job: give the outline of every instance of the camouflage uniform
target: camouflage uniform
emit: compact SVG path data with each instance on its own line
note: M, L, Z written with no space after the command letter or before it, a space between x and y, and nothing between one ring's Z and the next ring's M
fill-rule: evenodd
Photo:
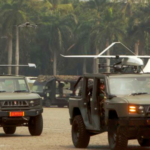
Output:
M104 90L103 92L101 89L99 97L100 99L99 103L100 105L100 116L104 116L105 111L104 108L104 103L107 97L106 98L106 94Z
M101 90L100 92L99 99L100 111L101 125L104 125L105 123L105 116L104 103L107 97L106 96L106 95L105 91Z

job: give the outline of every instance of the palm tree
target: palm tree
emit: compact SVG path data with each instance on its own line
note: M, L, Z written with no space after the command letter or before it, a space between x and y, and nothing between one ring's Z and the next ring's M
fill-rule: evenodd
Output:
M65 47L65 41L69 41L73 36L72 26L74 25L75 21L75 16L73 14L69 14L63 15L59 12L61 11L55 11L55 12L50 14L47 16L43 17L43 27L46 33L47 38L46 43L47 41L48 48L51 52L53 55L53 74L56 75L57 73L57 58L60 51L64 51Z
M119 9L113 9L113 6L114 4L109 3L104 0L94 0L84 3L83 7L83 11L87 13L85 10L87 9L93 16L92 17L92 18L87 15L87 21L88 25L90 21L91 26L90 27L89 34L87 42L85 42L85 45L89 45L90 42L92 46L90 49L92 48L95 49L95 54L98 54L99 52L99 48L105 47L107 45L108 47L109 42L111 42L122 37L123 34L125 30L125 24L124 26L125 21L121 18L123 16L119 13L121 12L122 13L120 8L119 7L117 3L117 5ZM99 60L95 59L93 61L93 72L98 72L98 61ZM86 25L84 29L81 33L81 36L85 29L86 31ZM83 27L85 23L82 23L82 25ZM85 18L83 19L84 21L82 22L85 22ZM85 38L81 39L83 40L84 39L85 41ZM82 10L81 13L82 15ZM79 24L80 26L80 21Z
M1 14L2 19L3 23L4 32L8 37L8 46L9 44L8 49L9 47L8 52L8 64L10 65L12 62L12 33L14 29L14 26L20 24L20 23L25 21L26 19L26 14L22 9L22 5L24 4L24 0L22 1L17 0L17 1L12 0L10 1L9 1L3 4L2 9L3 10ZM16 65L19 65L19 57L16 57ZM20 73L19 72L19 67L17 67L16 70L16 74ZM11 69L9 66L8 73L9 74L11 74ZM16 55L19 56L19 51L16 51Z
M135 43L135 50L138 55L138 50L140 53L140 50L142 54L144 54L144 50L146 42L146 38L149 36L150 32L149 26L150 20L149 22L150 17L149 15L150 11L149 6L150 8L150 1L147 1L146 5L145 3L140 3L135 5L132 11L133 13L129 20L130 26L130 28L128 28L128 37L131 37L129 38L132 43Z
M116 11L116 9L111 6L110 5L109 9L105 9L101 14L101 17L96 20L95 26L94 26L92 31L91 34L93 41L94 44L96 49L96 53L99 53L99 47L103 45L105 47L109 45L109 43L113 42L114 41L123 39L123 38L125 35L126 23L126 19L122 17L122 14L120 12Z
M85 6L81 6L83 5L79 6L78 10L79 11L75 13L78 15L78 24L74 32L75 36L75 41L72 48L72 45L71 48L76 51L76 53L86 55L91 53L91 39L90 34L92 29L94 25L94 22L95 18L94 20L96 13L91 8L90 12L89 9L85 8ZM85 59L83 59L83 68L82 72L83 74L87 72L87 68L86 63L87 65L87 60Z

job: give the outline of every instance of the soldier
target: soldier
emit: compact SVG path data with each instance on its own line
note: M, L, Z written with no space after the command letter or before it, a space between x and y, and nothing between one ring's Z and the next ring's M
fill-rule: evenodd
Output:
M105 116L104 103L107 97L106 98L105 85L103 81L101 81L100 84L99 89L100 87L99 98L100 109L100 113L101 123L104 124L105 124L104 117Z
M100 103L103 102L104 102L104 101L107 97L106 96L105 89L105 85L103 81L100 82L100 88L99 86L100 90L100 95L99 95L101 100Z
M64 96L63 92L64 82L60 82L59 85L58 90L59 88L59 92L61 98L62 97Z

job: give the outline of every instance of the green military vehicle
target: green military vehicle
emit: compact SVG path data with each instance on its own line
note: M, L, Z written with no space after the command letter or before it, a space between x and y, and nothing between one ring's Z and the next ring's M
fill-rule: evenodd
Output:
M58 75L54 76L46 75L39 75L33 84L32 89L31 87L31 92L39 94L42 98L42 100L43 106L48 107L50 107L52 105L58 105L56 106L60 107L68 106L68 100L69 96L74 94L73 87L75 83L78 78L78 76L64 75Z
M85 148L88 146L91 136L105 132L108 132L108 139L111 150L125 150L127 146L128 140L137 139L139 144L143 147L150 146L150 74L141 72L142 70L140 69L143 64L135 59L133 62L131 59L126 59L121 62L113 66L114 73L88 74L82 75L75 85L76 95L69 98L69 103L70 123L72 126L72 139L73 143L76 148ZM103 109L101 109L101 99L99 98L100 92L99 86L102 81L105 85L106 98L104 102ZM93 84L90 84L91 80L93 80ZM128 69L126 68L130 69L126 72L124 71ZM103 110L105 112L100 112Z
M28 127L30 134L34 136L37 136L41 134L43 129L43 123L42 114L43 110L42 105L42 101L41 97L37 94L31 93L28 86L26 78L23 76L18 76L7 75L3 76L0 76L0 126L3 127L5 134L14 134L16 130L16 127L20 126L24 126Z

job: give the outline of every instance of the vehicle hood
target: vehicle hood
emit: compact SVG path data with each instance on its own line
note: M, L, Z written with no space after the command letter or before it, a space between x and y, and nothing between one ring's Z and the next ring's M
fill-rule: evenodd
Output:
M33 93L0 93L0 100L21 100L25 99L23 100L34 99L38 99L41 97L37 94Z
M39 95L42 97L46 95L45 92L31 92Z
M129 104L150 104L150 95L148 94L144 95L137 95L133 96L132 95L130 96L126 96L122 98L126 100L127 100Z

